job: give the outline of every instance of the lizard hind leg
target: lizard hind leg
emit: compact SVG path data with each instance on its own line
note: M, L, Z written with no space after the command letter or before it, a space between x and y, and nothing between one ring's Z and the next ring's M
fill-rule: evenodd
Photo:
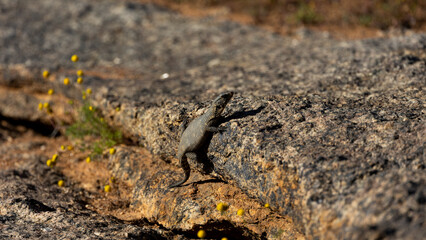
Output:
M190 172L191 170L189 164L187 160L187 156L185 155L183 155L180 160L180 164L181 166L184 171L184 178L182 180L170 185L168 188L172 188L179 187L188 180L190 176Z

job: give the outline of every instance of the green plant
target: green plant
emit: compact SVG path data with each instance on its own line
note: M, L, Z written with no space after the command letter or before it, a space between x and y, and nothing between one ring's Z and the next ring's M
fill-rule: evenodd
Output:
M363 16L359 16L359 23L364 26L368 27L371 26L372 21L373 19L371 15L361 15Z
M115 145L122 141L122 135L120 131L115 131L111 129L103 119L99 115L97 111L91 106L89 102L85 101L84 103L78 111L78 117L77 121L66 129L66 135L72 138L81 140L82 144L82 148L90 149L92 152L90 156L100 155L105 149L110 148ZM96 139L88 144L86 143L87 137Z
M295 17L298 22L306 24L314 24L319 23L321 19L315 8L315 3L311 0L308 4L303 1L301 1L299 5L295 14Z
M281 235L285 232L285 230L280 228L281 229L273 229L275 230L271 235L272 239L281 239Z

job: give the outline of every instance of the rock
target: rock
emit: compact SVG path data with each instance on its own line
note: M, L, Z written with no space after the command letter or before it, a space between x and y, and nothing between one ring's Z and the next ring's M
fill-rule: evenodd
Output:
M227 108L223 125L228 129L212 139L209 155L216 168L216 176L238 188L262 204L269 203L274 211L283 216L291 216L296 225L310 238L343 238L347 239L370 238L415 239L426 234L423 220L426 212L424 203L425 185L425 95L426 34L416 34L386 39L371 39L359 41L338 41L306 33L301 40L285 38L255 28L209 18L197 20L189 19L151 4L131 4L108 1L67 1L37 0L38 9L34 10L29 3L16 6L14 1L2 0L2 13L0 20L0 70L0 82L3 86L28 89L28 80L36 89L45 83L26 77L39 75L42 68L60 69L48 82L68 97L80 98L81 86L63 86L61 80L77 67L94 71L87 76L83 88L90 87L95 90L91 99L113 125L121 129L126 135L165 161L157 166L178 165L174 157L178 142L177 128L184 117L198 117L216 95L226 90L237 91ZM166 204L176 199L159 187L144 192L153 179L168 181L148 171L149 181L129 169L119 174L135 184L134 201L147 204L148 194L169 196L161 203ZM201 199L191 200L184 198L190 205L188 219L194 219L198 214L194 209ZM0 115L19 118L16 112L7 111L9 106L0 105ZM129 163L123 158L111 160L111 170ZM82 60L76 66L68 58L77 52ZM37 108L32 105L20 116L27 119ZM192 191L190 187L179 189L184 197ZM13 106L26 106L26 100L18 100ZM4 101L14 93L5 90ZM178 228L189 229L195 226L182 224ZM157 221L169 217L160 212ZM109 76L98 72L123 73ZM160 77L168 72L169 78ZM159 206L158 211L168 206Z
M61 188L55 183L64 176L54 171L50 171L39 156L34 156L21 167L13 169L0 171L0 220L1 238L8 239L20 239L24 238L41 239L56 237L73 239L90 238L103 239L107 238L152 239L165 239L172 235L165 231L129 224L115 218L101 215L86 208L85 191L73 191L67 187Z
M283 239L295 239L302 236L289 218L285 218L265 207L249 197L236 187L216 179L193 172L192 177L193 183L187 183L181 188L168 189L168 186L174 181L180 178L182 173L181 169L174 167L159 159L151 156L143 148L124 146L117 149L117 153L109 157L109 163L112 175L122 180L133 188L131 207L135 209L151 222L162 226L167 229L185 231L191 238L196 238L195 233L201 228L207 232L210 238L218 239L225 237L232 239L258 239L262 236L270 238L277 236ZM215 208L220 202L229 206L223 211L219 211ZM246 213L243 217L236 214L239 209L245 209Z

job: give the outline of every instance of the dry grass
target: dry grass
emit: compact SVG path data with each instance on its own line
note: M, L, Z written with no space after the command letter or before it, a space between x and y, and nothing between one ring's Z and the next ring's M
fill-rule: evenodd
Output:
M348 28L356 31L362 28L367 36L376 30L386 30L394 28L399 28L419 30L426 30L426 1L420 0L361 0L357 1L349 0L238 0L231 1L225 0L140 0L144 2L154 2L180 11L185 14L194 16L211 15L212 11L209 10L226 12L226 18L246 23L250 23L264 26L272 30L283 33L291 32L291 30L301 26L307 26L332 32L347 31Z
M349 0L247 0L236 0L232 1L224 0L167 0L167 2L178 3L189 3L200 7L225 6L233 13L243 13L248 14L253 17L256 23L260 23L269 22L283 24L322 24L345 25L365 25L377 28L385 29L391 27L397 27L414 28L422 26L426 23L426 1L416 0L361 0L357 1Z

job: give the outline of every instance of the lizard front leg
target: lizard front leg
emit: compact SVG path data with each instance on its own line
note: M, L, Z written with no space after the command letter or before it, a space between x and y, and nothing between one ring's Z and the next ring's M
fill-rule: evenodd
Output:
M220 133L226 130L226 127L220 127L222 126L216 127L212 126L208 126L207 128L206 126L206 131L214 133Z

